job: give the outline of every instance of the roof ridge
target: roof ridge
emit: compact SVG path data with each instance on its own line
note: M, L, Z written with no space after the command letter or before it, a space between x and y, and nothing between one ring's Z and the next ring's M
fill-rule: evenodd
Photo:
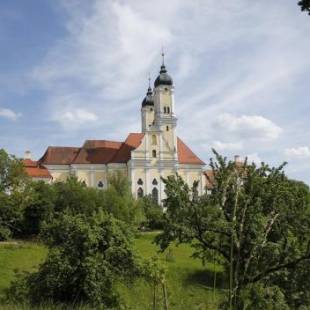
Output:
M67 146L48 146L48 148L69 148L80 149L81 147Z
M121 141L112 140L102 139L86 139L85 142L88 141L103 141L110 142L121 143Z

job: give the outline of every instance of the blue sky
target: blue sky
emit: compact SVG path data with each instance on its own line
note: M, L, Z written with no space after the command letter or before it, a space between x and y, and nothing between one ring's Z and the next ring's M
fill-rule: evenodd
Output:
M159 72L161 47L165 47L167 67L175 82L176 112L179 120L178 134L206 162L211 156L211 147L230 157L237 154L256 162L264 161L276 165L288 160L287 172L290 177L310 182L310 118L309 95L310 67L310 17L300 11L295 1L289 0L274 1L222 0L160 0L153 2L142 0L123 1L83 0L1 0L0 5L0 146L19 157L28 149L39 159L48 145L79 146L86 139L110 139L123 140L129 132L140 132L140 106L147 87L147 79L149 71L153 81Z

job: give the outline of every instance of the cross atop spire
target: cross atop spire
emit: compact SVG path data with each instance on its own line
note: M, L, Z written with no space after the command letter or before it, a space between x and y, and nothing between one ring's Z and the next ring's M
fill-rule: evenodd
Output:
M149 88L151 88L151 78L150 73L149 71L148 78L149 84Z
M162 73L166 73L167 71L165 65L165 56L164 49L162 46L162 54L161 52L162 59L162 63L161 67L160 74Z
M162 58L162 65L164 66L165 65L164 60L165 55L163 46L162 45L162 50L161 54Z
M151 78L150 73L149 71L148 78L148 86L147 95L152 95L151 82Z

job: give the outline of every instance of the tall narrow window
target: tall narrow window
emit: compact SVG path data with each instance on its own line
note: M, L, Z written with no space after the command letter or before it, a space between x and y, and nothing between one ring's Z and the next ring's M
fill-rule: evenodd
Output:
M164 107L164 108L164 112L166 115L167 111L166 107Z
M154 202L158 203L158 190L155 186L152 191L152 198Z
M152 157L155 158L156 158L156 150L152 150Z
M157 140L156 135L152 135L152 145L157 145Z
M170 107L167 107L167 113L170 114Z
M144 194L143 190L140 186L137 191L137 196L138 198L142 198Z
M169 126L166 126L166 131L169 131Z

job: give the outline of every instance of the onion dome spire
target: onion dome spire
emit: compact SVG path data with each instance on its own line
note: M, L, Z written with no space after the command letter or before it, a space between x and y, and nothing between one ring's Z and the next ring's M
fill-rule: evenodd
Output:
M142 107L149 106L154 106L153 93L151 87L150 80L151 80L149 76L148 81L149 79L149 84L147 92L145 97L142 102Z
M173 81L171 77L167 74L167 72L164 60L165 55L163 51L162 52L162 63L161 68L159 74L154 83L155 88L156 87L160 85L166 85L171 86L173 85Z

